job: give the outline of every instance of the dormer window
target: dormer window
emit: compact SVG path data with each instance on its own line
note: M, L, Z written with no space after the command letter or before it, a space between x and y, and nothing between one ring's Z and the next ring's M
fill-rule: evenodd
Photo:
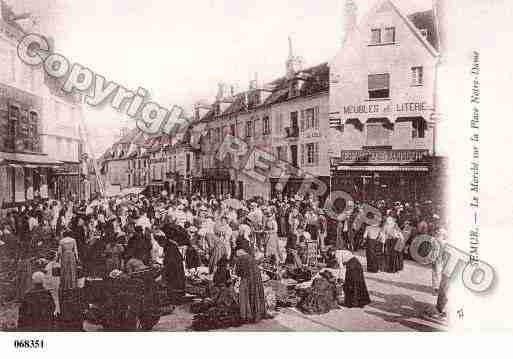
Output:
M298 97L300 94L300 90L298 81L292 81L290 84L289 98Z

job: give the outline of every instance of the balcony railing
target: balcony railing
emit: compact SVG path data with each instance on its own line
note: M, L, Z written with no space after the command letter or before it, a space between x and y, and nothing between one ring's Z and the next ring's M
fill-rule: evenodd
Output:
M298 138L299 136L299 128L297 127L287 127L285 128L286 134L286 138Z

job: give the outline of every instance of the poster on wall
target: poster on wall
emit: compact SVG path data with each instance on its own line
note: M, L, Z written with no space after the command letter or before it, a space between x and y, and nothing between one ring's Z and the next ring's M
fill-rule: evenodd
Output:
M24 173L24 169L21 167L16 167L15 170L15 202L24 202L25 200L25 190Z

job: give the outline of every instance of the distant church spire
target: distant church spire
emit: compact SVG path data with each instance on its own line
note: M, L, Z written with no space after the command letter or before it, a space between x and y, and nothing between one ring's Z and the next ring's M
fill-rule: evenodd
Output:
M350 34L356 29L357 23L357 6L353 0L346 0L344 8L344 24L343 28L342 45L346 42Z
M302 61L300 57L294 55L293 45L292 40L292 38L289 34L288 40L289 52L288 57L286 63L286 70L287 78L290 79L294 77L296 72L300 71L302 67Z

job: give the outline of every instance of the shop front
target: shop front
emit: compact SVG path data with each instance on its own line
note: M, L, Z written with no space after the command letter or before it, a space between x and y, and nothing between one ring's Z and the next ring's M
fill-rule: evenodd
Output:
M46 155L31 154L11 153L0 152L0 207L5 208L9 208L17 205L30 203L36 201L52 198L49 184L51 180L51 174L54 168L62 164L58 161L50 160Z
M203 196L208 196L212 195L217 196L229 194L234 198L236 194L236 185L234 180L232 180L229 169L216 169L204 169L202 178L194 178L190 181L192 193L199 193Z
M360 151L342 151L341 158L332 159L331 169L332 173L331 183L334 191L343 191L350 194L355 200L368 202L379 200L402 201L417 201L425 199L433 199L432 161L427 150L362 150Z

